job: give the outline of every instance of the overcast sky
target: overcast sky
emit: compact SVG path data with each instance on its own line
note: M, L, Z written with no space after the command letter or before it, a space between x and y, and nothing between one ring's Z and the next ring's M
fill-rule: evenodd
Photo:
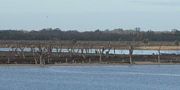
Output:
M148 29L157 30L170 30L175 28L180 30L180 0L0 0L0 29L22 29L33 30L31 29L38 30L44 28L60 28L63 30L79 30L83 31L99 29L103 30L108 29L121 28L132 29L136 27L140 27L144 30L150 30Z

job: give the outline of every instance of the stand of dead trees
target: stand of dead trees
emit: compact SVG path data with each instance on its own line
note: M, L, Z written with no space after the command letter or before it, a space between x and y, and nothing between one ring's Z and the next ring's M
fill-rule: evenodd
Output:
M126 62L132 64L137 60L142 59L137 55L133 54L134 50L141 49L139 46L143 46L146 44L142 44L138 42L125 42L127 43L115 42L111 41L105 42L98 42L86 41L84 42L80 41L73 40L69 41L0 41L0 46L3 48L8 48L8 51L5 51L0 53L0 57L7 59L7 63L12 63L10 62L14 61L14 63L23 63L27 64L28 63L35 64L39 64L43 65L45 64L66 63L94 63L92 62L100 63L115 62L119 61ZM177 55L162 55L161 50L165 49L161 47L165 44L161 43L160 43L156 49L159 53L156 55L144 55L144 57L150 60L152 58L157 61L155 62L161 63L163 59L170 58L171 60L171 56L175 59L173 60L178 60L179 56ZM120 49L123 50L127 50L130 52L126 55L122 54L116 54L119 52L115 52ZM178 46L174 47L178 50L180 49ZM149 47L150 44L149 43L147 47Z

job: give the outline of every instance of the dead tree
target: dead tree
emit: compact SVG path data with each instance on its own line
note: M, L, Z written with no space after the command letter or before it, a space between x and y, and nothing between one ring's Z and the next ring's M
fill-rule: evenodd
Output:
M99 48L99 61L101 64L102 60L102 56L105 50L105 49L104 45L100 50Z
M71 62L74 63L75 62L74 57L73 57L75 53L75 49L77 41L75 40L73 40L71 41L69 46L71 47L67 49L71 59Z
M38 54L40 64L42 65L45 64L45 60L44 60L43 56L45 52L45 50L42 46L41 43L39 46L38 44L37 56Z
M38 64L38 61L36 55L36 51L34 46L31 46L31 51L35 64Z
M16 58L18 55L18 48L17 47L12 45L11 47L10 45L10 50L7 52L9 52L7 56L8 60L7 64L8 63L9 64L11 60L12 59L16 59Z
M129 48L129 63L132 64L133 64L132 57L133 53L133 49L134 50L132 45L130 45Z
M22 58L25 59L25 52L24 54L25 50L24 52L25 48L26 47L22 45L18 45L19 49L20 49L20 53L19 53Z
M162 43L161 43L158 49L158 61L156 62L161 63L161 51Z
M111 42L109 40L108 44L108 48L107 49L109 50L106 51L106 55L109 55L110 51L112 47L111 46Z
M45 55L47 58L47 62L49 65L52 55L53 55L52 52L53 48L52 45L48 45L45 49L44 47Z
M58 45L55 47L57 55L59 58L61 56L62 48L62 44Z

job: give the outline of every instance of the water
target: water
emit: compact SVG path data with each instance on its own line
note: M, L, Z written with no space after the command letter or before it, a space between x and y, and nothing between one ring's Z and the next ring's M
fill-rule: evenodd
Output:
M156 54L157 56L158 52L157 50L134 50L133 53L135 55L149 55ZM180 54L180 50L161 50L161 53L166 54ZM129 54L129 50L115 50L115 54ZM0 48L0 51L9 51L12 49L8 48ZM28 52L32 50L29 48L26 48L23 50ZM90 49L90 53L95 53L95 49ZM66 49L62 49L62 52L68 52L68 50ZM110 52L110 54L114 54L114 50L110 50L109 54ZM57 52L56 49L51 50L54 52ZM79 51L77 50L79 49L75 49L75 52ZM34 50L39 50L37 48ZM16 49L19 51L20 51L20 49ZM107 51L106 49L105 53ZM85 53L85 50L84 51Z
M0 66L0 90L180 90L180 65L153 65L127 66L123 65L121 66L51 66L47 67L23 66Z

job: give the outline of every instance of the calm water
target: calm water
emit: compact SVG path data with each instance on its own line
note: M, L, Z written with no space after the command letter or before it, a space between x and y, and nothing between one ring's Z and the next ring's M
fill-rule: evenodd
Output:
M180 65L161 65L163 66L155 65L142 65L138 66L58 66L44 67L26 66L28 67L22 66L18 66L20 67L14 66L0 66L0 90L180 90Z

